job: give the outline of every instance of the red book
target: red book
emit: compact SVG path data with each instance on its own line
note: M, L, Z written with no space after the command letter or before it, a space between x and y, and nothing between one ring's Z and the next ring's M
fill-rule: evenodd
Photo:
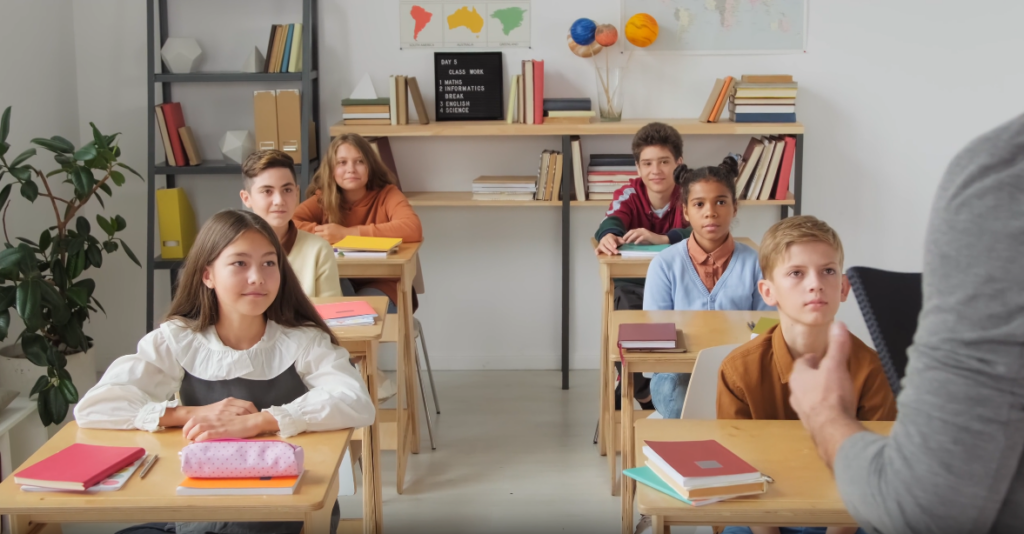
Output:
M314 306L323 319L338 319L368 315L375 316L377 315L373 308L365 301L352 301L348 302L343 302L327 304L321 304Z
M146 454L145 449L138 447L119 447L92 445L76 443L55 454L15 474L15 483L57 489L82 491L98 483L119 470L130 465Z
M653 348L675 348L677 338L675 323L634 323L632 324L620 324L618 336L619 347L626 349Z
M795 152L796 144L795 136L785 136L785 145L781 164L779 174L775 196L775 200L786 200L789 190L789 184Z
M182 109L180 103L176 102L166 103L161 105L163 109L172 149L174 153L174 158L178 166L184 166L188 165L188 161L183 143L180 137L179 128L185 126Z
M544 60L533 60L534 72L534 94L533 98L534 106L534 124L541 124L544 122L543 103L544 73Z
M645 441L646 446L644 451L649 460L653 461L685 487L697 487L709 484L726 484L761 477L759 471L714 440L704 441L681 441L671 442Z

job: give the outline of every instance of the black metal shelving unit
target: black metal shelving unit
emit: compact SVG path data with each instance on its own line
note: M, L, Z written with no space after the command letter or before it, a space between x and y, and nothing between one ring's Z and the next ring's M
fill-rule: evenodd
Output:
M205 161L197 166L170 166L156 160L159 140L156 131L154 109L157 104L172 101L172 85L176 83L299 82L302 96L301 102L302 160L296 166L300 191L305 192L317 160L308 158L311 140L308 134L311 122L320 125L318 44L319 17L317 0L302 0L303 48L302 72L286 73L202 72L183 74L165 73L163 63L158 58L157 41L161 48L169 36L167 9L169 0L147 0L148 104L147 241L146 253L147 275L147 294L146 327L148 333L154 327L155 275L158 270L168 270L173 291L182 260L166 260L156 255L157 249L154 236L156 223L155 180L158 175L165 175L167 189L176 187L176 175L240 175L242 166L220 160ZM157 96L157 84L162 92Z

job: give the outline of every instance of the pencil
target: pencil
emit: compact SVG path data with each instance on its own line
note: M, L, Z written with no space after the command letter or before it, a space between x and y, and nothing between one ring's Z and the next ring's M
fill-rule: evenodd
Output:
M150 469L155 462L158 458L158 454L154 454L145 464L140 474L140 479L144 479Z

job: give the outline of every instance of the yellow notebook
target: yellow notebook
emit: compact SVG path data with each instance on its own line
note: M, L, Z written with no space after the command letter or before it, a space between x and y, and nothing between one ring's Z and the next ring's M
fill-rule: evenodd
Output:
M388 253L396 251L402 242L402 238L386 238L353 236L347 236L333 245L334 248L343 252L353 251L354 252L379 252Z
M771 328L779 324L779 319L765 317L761 317L753 328L751 335L751 340L766 332Z
M196 218L184 190L179 188L172 189L160 189L156 191L156 201L157 207L161 249L161 255L163 259L182 259L186 257L196 239L197 231Z

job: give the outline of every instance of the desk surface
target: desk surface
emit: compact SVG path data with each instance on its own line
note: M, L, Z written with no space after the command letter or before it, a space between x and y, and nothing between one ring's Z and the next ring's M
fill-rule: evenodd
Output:
M358 326L338 327L330 328L339 341L359 341L380 340L384 330L384 326L388 304L388 297L376 296L374 297L322 297L309 299L316 305L343 302L364 301L368 303L378 315L373 326Z
M615 255L599 254L597 257L599 263L614 264L649 264L652 258L624 258L620 255ZM745 237L734 237L734 241L752 247L755 251L759 251L759 246L749 238ZM598 244L597 240L591 237L591 245L596 249Z
M63 493L29 493L20 491L12 476L0 483L0 514L54 513L88 515L98 513L114 514L121 512L138 514L141 510L155 512L154 520L166 519L169 511L188 509L188 513L203 515L203 508L211 514L228 510L262 512L273 508L301 512L315 511L322 508L328 490L352 435L352 429L327 432L301 434L285 440L304 448L306 470L295 495L241 496L176 496L175 491L182 478L178 453L187 442L178 428L153 433L133 430L106 430L80 429L75 422L70 422L14 472L36 463L74 443L144 447L148 454L160 454L144 480L135 472L120 491L91 494Z
M668 522L679 521L703 525L851 526L855 523L842 502L832 475L819 457L809 436L799 421L704 420L640 420L635 423L636 465L643 465L646 460L642 450L644 440L716 440L760 471L771 476L775 481L765 494L740 498L698 507L694 507L638 483L637 499L640 512L647 515L663 515ZM872 431L888 435L892 422L870 422L864 424Z
M618 337L619 325L631 323L675 323L677 329L682 330L687 349L687 353L665 353L630 351L623 352L630 361L658 362L689 358L694 359L701 350L711 347L730 344L743 343L750 340L751 330L747 322L755 322L762 317L778 318L778 313L774 311L660 311L620 310L611 312L609 334L610 338L608 359L619 362Z
M382 264L404 264L414 259L422 243L403 243L399 245L398 251L383 258L355 258L340 256L336 258L339 267L346 264L357 263L363 264L367 263Z

